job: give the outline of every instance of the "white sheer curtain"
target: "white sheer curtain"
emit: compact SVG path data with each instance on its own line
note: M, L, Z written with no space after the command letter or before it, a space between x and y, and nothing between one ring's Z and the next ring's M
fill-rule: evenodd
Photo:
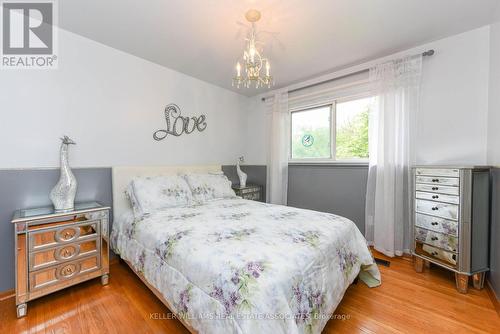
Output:
M366 236L368 241L373 244L375 249L389 256L402 256L404 249L405 234L409 234L410 212L409 208L410 198L410 166L415 163L415 154L413 138L419 102L419 92L422 63L422 56L416 56L392 61L378 65L370 69L370 80L378 97L378 106L371 116L370 123L370 163L368 181L366 207Z
M290 139L289 135L290 129L290 115L288 107L288 95L287 91L278 91L272 99L272 103L268 107L268 115L270 118L268 132L269 143L267 161L267 186L268 202L275 204L287 205L288 175L288 168L289 146Z

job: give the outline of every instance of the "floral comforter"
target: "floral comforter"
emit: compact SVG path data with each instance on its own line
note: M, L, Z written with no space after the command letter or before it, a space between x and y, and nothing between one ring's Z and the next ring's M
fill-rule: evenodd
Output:
M129 220L116 220L112 232L112 245L115 251L132 264L171 304L174 312L193 328L201 333L320 333L341 300L346 290L362 269L380 281L380 275L362 235L352 221L336 215L239 199L215 200L200 206L168 209L148 216L139 221Z

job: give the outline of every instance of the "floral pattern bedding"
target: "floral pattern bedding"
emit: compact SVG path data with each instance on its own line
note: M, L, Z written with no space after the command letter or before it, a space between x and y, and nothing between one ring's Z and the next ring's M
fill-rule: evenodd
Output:
M173 307L173 312L200 333L320 333L341 300L346 290L361 270L367 271L374 278L380 282L380 275L364 238L352 221L336 215L239 199L221 199L201 205L182 208L171 208L148 215L140 220L128 219L115 221L111 237L112 247L152 284Z

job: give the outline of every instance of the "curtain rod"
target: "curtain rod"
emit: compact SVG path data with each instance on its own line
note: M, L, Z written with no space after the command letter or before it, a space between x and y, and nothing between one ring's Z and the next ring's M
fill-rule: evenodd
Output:
M302 87L298 88L288 91L288 93L292 93L300 90L312 87L336 80L346 77L364 72L370 70L368 69L369 68L357 71L344 75L323 81ZM422 57L424 57L431 56L435 54L435 49L431 49L421 53ZM262 97L261 100L263 102L268 98L272 97L273 96L269 96L267 97Z

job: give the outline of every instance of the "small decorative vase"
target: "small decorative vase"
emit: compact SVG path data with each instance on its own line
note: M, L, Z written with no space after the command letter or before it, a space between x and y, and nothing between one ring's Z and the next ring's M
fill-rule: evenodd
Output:
M61 137L62 142L60 150L60 179L50 193L50 198L54 206L55 211L59 212L66 211L70 211L74 209L74 203L77 187L77 182L75 177L70 168L68 160L68 153L69 145L73 145L77 144L65 135L62 139Z
M240 163L244 163L244 158L243 156L238 159L236 167L238 176L240 181L240 187L246 187L247 175L247 174L242 171L240 167Z

